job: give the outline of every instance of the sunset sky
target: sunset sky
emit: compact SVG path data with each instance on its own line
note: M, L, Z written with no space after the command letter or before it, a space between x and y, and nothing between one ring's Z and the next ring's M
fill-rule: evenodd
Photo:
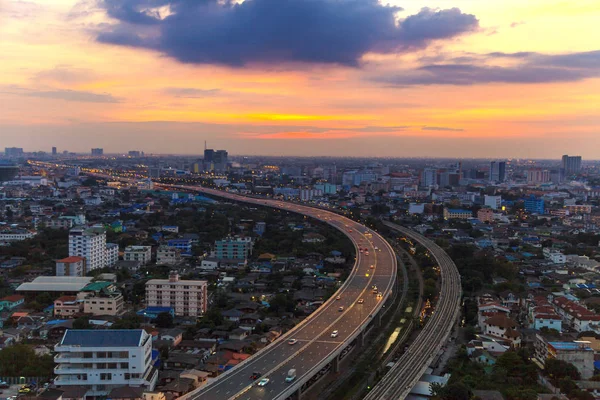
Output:
M600 159L600 0L348 0L248 0L244 1L216 0L0 0L0 147L21 146L27 151L57 149L82 152L100 146L108 153L138 149L150 153L200 154L206 139L210 147L227 149L232 154L359 156L428 156L558 158L565 153L581 155L587 159Z

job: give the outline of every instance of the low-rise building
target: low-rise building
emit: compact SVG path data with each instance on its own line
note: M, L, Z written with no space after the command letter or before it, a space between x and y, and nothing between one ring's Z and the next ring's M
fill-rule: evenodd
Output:
M494 211L490 208L483 208L477 211L477 219L478 219L482 222L493 222L494 220Z
M91 396L97 397L108 395L112 389L125 386L142 387L147 390L154 390L158 377L158 372L153 366L151 336L143 330L76 330L68 329L61 340L55 347L55 361L57 365L54 370L57 377L54 382L59 389L78 386L87 388L86 397Z
M5 231L0 232L0 242L4 242L21 241L32 238L36 235L36 232L22 229L17 230L13 230Z
M469 219L473 217L473 213L469 210L444 208L443 212L443 216L445 220L454 219L465 219L463 220Z
M69 318L75 316L79 314L83 311L83 301L78 300L76 296L62 296L54 301L54 317L65 317Z
M23 304L25 300L25 297L20 295L11 295L0 299L0 311L10 311Z
M129 246L125 248L124 255L124 261L138 261L141 265L145 265L151 262L152 253L151 250L151 246Z
M146 302L147 306L173 307L176 316L189 316L196 317L201 315L207 311L207 281L201 280L180 280L177 272L172 271L168 279L155 279L149 280L146 284Z
M176 265L182 262L181 250L173 247L165 246L160 246L157 251L157 259L156 263L159 265Z
M86 270L85 262L86 262L84 257L75 256L71 256L66 258L56 261L56 276L67 276L80 277L85 276Z
M517 323L510 318L503 314L499 313L487 319L484 321L484 335L488 335L494 338L504 340L510 343L512 347L520 347L521 341L521 336L517 329Z
M552 358L564 361L573 364L577 369L583 379L590 379L594 374L594 352L590 345L590 342L584 341L562 342L549 342L538 334L534 342L535 356L543 365L547 360Z

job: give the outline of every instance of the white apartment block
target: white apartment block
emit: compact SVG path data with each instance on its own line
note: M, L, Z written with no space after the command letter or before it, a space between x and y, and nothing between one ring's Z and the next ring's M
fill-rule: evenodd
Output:
M69 233L69 256L75 256L84 257L86 260L86 272L105 267L107 265L106 254L106 231L102 228L72 228Z
M25 230L20 230L16 231L7 231L0 233L0 242L21 241L32 238L34 237L36 233L31 231Z
M158 377L158 372L152 365L152 340L150 335L143 330L75 330L69 329L65 333L60 343L55 346L56 355L54 359L57 364L54 371L57 376L54 381L55 385L59 388L65 388L71 386L82 386L88 389L85 397L96 397L105 396L114 388L126 386L137 387L142 387L146 390L154 390Z
M116 264L119 258L119 247L117 244L113 243L107 243L106 246L106 266L112 267Z
M152 255L151 250L151 246L129 246L125 248L124 255L124 261L138 261L141 265L145 265L151 262L151 257Z
M159 265L175 265L181 263L182 259L181 250L174 247L160 246L157 252L157 259L156 263Z
M174 309L175 315L182 316L191 316L196 317L201 315L207 311L207 281L199 280L179 280L179 275L175 272L171 272L169 279L155 279L149 280L146 284L146 306L170 307Z

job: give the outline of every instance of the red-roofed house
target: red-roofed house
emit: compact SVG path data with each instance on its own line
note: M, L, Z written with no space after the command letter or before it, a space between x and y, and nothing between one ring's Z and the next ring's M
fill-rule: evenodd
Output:
M569 325L578 332L592 331L600 333L600 315L598 315L581 304L571 301L564 297L557 297L553 299L553 305L556 311L562 318L564 323Z
M562 320L561 316L557 314L554 308L544 296L536 296L528 301L528 319L530 328L538 330L543 328L554 329L561 333L562 330Z
M498 302L490 302L486 303L481 303L478 307L478 325L482 331L485 330L484 324L487 319L496 315L497 314L509 315L510 309L502 305Z
M25 299L24 296L18 295L11 295L0 299L0 311L8 311L12 310L20 305L24 303Z
M521 335L517 330L517 323L513 320L504 314L498 312L498 314L487 319L484 323L484 334L496 338L505 340L511 343L512 347L519 347L521 343Z
M57 317L72 317L82 312L83 310L83 301L78 301L76 296L62 296L54 301L54 315Z

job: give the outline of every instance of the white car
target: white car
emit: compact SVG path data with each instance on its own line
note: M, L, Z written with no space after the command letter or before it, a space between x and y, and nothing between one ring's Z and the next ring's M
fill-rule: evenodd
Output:
M296 339L290 339L288 342L289 345L293 345L297 343L299 341Z
M262 387L266 386L269 382L270 381L269 378L265 378L261 379L258 383L258 386Z
M338 336L339 332L336 330L335 330L331 333L331 337L334 338Z

